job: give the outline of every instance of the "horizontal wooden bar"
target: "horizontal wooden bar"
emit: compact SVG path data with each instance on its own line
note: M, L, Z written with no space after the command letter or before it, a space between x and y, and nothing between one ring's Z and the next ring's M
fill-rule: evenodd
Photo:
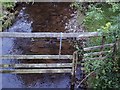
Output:
M12 37L16 38L14 37L18 38L16 37L29 38L34 38L47 37L58 38L62 36L64 38L70 38L75 37L79 38L88 37L99 36L99 33L97 32L88 32L74 33L61 33L63 34L59 33L49 32L33 33L27 33L13 32L0 32L0 37L9 37L14 38Z
M0 70L0 73L9 73L16 74L20 73L21 74L34 73L71 73L71 69L17 69L13 70Z
M109 51L105 51L97 52L93 52L84 54L85 57L89 56L93 55L91 56L103 55L107 53L110 53L111 51L110 49Z
M107 58L105 55L104 57L100 57L94 58L86 58L82 59L82 61L93 60L103 60Z
M0 64L0 68L11 68L9 67L14 68L49 68L53 67L58 68L64 67L64 68L68 67L72 67L72 63L51 63L53 64L49 63L44 63L42 64Z
M96 46L84 48L84 51L88 51L92 50L99 49L103 47L105 48L108 47L113 47L114 45L114 43L110 43L112 44L107 44Z
M0 59L72 59L72 55L59 55L61 56L57 55L2 55L1 57L0 55Z

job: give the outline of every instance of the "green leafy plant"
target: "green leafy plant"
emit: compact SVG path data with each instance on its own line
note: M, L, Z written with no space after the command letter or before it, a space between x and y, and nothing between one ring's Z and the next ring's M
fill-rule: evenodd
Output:
M118 40L118 43L120 43L120 8L120 4L118 3L107 2L105 3L101 3L97 2L99 3L89 3L89 4L86 11L85 12L85 17L83 23L87 31L93 32L96 31L100 33L100 35L102 35L106 36L105 43L112 43ZM84 66L86 74L88 74L94 71L95 75L88 77L87 82L88 87L91 88L103 89L108 88L120 88L120 49L119 44L117 48L114 54L115 55L113 59L113 54L109 53L107 54L108 58L103 60L88 60L84 62ZM88 46L100 45L101 43L102 38L92 38L88 40L87 45ZM82 3L80 4L75 3L74 6L80 10L83 11L86 6L83 7L78 5L82 5ZM91 58L92 56L88 57Z
M0 3L2 6L2 13L0 15L0 19L2 22L2 26L1 26L3 30L9 27L11 26L9 25L11 25L13 20L15 16L15 13L14 8L16 4L17 3L13 2L7 1L9 2L5 1L7 2L1 1ZM12 12L11 13L11 11L12 11Z

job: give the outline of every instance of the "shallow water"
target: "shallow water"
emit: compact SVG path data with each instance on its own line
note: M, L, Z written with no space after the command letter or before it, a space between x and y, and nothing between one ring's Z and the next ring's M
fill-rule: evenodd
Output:
M75 32L77 29L80 33L82 31L76 21L77 12L74 10L70 8L70 3L36 3L32 5L30 4L23 4L19 7L21 7L21 9L17 17L16 18L14 24L8 29L4 31L11 32ZM24 74L3 74L2 77L2 84L3 88L66 88L70 87L70 74ZM47 38L38 39L36 38L3 38L3 45L2 50L3 54L18 54L16 55L23 54L58 54L59 52L59 39ZM55 64L56 60L10 60L5 60L1 63L38 63L47 62L49 63L54 62ZM73 54L73 53L75 50L71 44L67 41L69 40L64 40L62 44L62 49L61 54ZM56 62L69 62L72 60L59 60ZM79 78L80 73L78 68L78 75L77 75Z

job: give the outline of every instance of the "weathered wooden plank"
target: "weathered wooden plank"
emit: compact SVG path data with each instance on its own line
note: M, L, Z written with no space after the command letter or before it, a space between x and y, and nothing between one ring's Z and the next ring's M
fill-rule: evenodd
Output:
M19 73L23 74L32 73L71 73L71 69L17 69L13 70L0 70L0 73L10 73L15 74Z
M59 55L61 56L57 55L4 55L0 56L1 59L72 59L72 55Z
M36 38L45 37L49 37L58 38L62 36L63 37L64 38L68 38L66 37L70 38L75 37L79 38L88 37L99 36L99 33L97 32L88 32L74 33L62 33L62 34L61 36L61 33L45 32L37 33L27 33L13 32L0 32L0 37L12 37L10 38L15 37L29 38Z
M44 63L42 64L0 64L0 68L11 68L9 67L14 68L49 68L54 67L59 68L64 67L64 68L68 67L72 67L72 63L51 63L53 64L49 63Z
M97 52L93 52L84 54L85 57L89 56L93 55L91 56L103 55L107 53L110 53L111 51L110 49L109 51L105 51Z
M82 59L82 61L93 60L103 60L107 58L106 55L105 57L101 57L93 58L86 58Z
M2 38L0 38L0 57L2 54ZM0 65L2 63L1 59L0 61Z
M77 62L78 58L77 57L78 51L75 51L73 54L72 69L71 74L71 84L70 89L73 90L74 90L75 84L75 80L76 76L75 78L76 74Z
M103 48L108 47L113 47L114 43L110 43L112 44L108 44L96 46L84 48L84 51L88 51L92 50L99 49L102 47L105 47Z

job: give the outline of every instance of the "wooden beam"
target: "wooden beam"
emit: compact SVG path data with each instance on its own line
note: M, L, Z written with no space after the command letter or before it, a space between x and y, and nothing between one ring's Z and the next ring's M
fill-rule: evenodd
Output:
M44 63L42 64L0 64L0 68L11 68L9 67L14 68L49 68L53 67L58 68L64 67L64 68L68 67L72 67L72 63L51 63L53 64L49 63Z
M2 38L0 38L0 57L2 54ZM0 65L2 62L0 58L0 60Z
M93 60L103 60L107 58L106 55L105 57L101 57L93 58L86 58L82 59L82 61Z
M0 37L9 37L14 38L12 37L16 38L14 37L18 38L19 37L26 38L34 38L47 37L57 38L61 37L61 33L46 32L36 33L27 33L13 32L0 32ZM99 33L97 32L82 32L80 33L62 33L62 37L65 38L73 38L71 37L81 38L88 37L99 36Z
M61 56L57 55L4 55L0 56L1 59L72 59L72 55L59 55Z
M20 73L21 74L34 73L71 73L71 69L17 69L13 70L0 70L0 73L9 73L16 74Z
M93 52L84 54L85 57L89 56L93 55L91 56L103 55L107 53L110 53L111 51L110 49L109 51L105 51L97 52Z
M113 47L114 43L110 43L112 44L108 44L96 46L84 48L84 51L88 51L92 50L99 49L102 47L105 47L103 48L108 47Z

